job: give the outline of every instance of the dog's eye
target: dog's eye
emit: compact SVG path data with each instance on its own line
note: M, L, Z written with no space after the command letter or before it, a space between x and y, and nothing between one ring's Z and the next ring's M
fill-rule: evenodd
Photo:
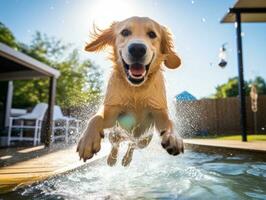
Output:
M123 29L121 32L121 35L125 37L129 36L130 34L131 36L131 31L127 29Z
M147 33L150 38L153 39L157 37L155 32L154 31L150 31Z

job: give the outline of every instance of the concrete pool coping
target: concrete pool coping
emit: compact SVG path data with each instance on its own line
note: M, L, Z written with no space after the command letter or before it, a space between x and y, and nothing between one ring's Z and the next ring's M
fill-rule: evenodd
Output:
M184 139L184 141L185 147L196 151L211 152L219 153L232 154L252 154L257 155L260 159L261 160L266 160L266 141L253 141L245 142L234 140L226 140L206 139Z
M52 152L44 155L38 156L38 153L35 157L25 161L21 161L5 166L0 167L0 193L6 193L31 184L62 174L75 170L93 162L102 158L106 156L109 149L107 143L103 143L101 151L95 156L89 160L85 163L79 160L79 156L76 152L76 144L69 147ZM42 146L38 146L37 148L42 148ZM1 159L1 163L5 160ZM5 158L5 155L0 157ZM27 149L32 149L31 147Z

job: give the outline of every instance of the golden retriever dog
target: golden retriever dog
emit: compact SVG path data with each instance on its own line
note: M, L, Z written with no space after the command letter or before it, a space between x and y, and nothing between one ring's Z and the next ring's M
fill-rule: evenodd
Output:
M128 138L133 141L129 144L127 152L123 159L122 164L125 166L129 165L135 148L143 148L147 146L151 140L151 136L141 137L154 126L160 134L162 147L171 155L177 155L183 151L183 143L181 138L177 138L174 133L172 121L169 118L167 104L165 87L163 73L163 63L167 68L174 69L180 66L181 62L174 50L172 38L167 28L146 17L132 17L122 21L113 23L110 27L105 30L99 30L94 33L91 42L86 45L85 50L91 52L98 52L108 46L112 47L112 55L113 69L108 84L102 108L91 118L85 131L79 141L77 148L80 157L85 161L93 157L101 149L101 141L104 136L103 130L109 128L116 126L119 119L124 117L131 116L130 120L131 126L127 132L127 137L117 132L109 133L109 139L112 145L112 150L106 162L111 166L116 163L119 145L123 141Z

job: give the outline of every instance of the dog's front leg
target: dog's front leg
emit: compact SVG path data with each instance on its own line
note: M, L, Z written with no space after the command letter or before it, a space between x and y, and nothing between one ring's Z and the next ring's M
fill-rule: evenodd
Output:
M120 143L124 140L124 137L118 132L112 132L110 133L109 134L109 140L112 146L111 152L110 153L107 159L107 164L110 166L112 166L116 164L117 160L119 147Z
M103 106L101 110L90 119L87 127L85 131L80 139L77 147L77 151L79 154L80 158L84 160L85 161L88 159L92 158L94 154L95 154L100 151L101 145L101 140L104 136L103 130L106 128L109 128L115 125L116 120L118 115L119 115L120 110L118 107L112 106Z
M161 110L157 110L153 112L153 113L155 124L156 127L159 132L162 139L161 145L169 154L173 155L177 155L184 152L183 140L181 138L177 138L173 131L173 125L167 113L167 110L163 110L165 109Z

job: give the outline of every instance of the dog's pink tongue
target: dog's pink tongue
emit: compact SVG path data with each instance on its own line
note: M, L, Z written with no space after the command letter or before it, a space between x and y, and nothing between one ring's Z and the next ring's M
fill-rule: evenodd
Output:
M141 76L144 72L145 70L143 65L139 64L133 64L130 66L130 70L132 74L132 75L137 76Z

